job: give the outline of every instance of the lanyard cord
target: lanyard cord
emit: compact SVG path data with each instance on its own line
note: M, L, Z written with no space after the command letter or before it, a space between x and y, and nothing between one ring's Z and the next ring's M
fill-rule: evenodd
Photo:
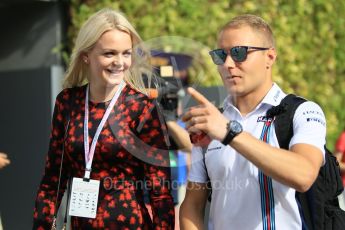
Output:
M85 162L86 166L85 168L84 181L89 181L91 172L91 167L94 155L97 142L100 134L115 104L121 93L121 92L125 85L124 81L121 81L116 92L106 110L98 127L91 143L91 146L89 146L89 132L88 128L89 116L89 105L88 107L89 99L89 84L86 89L85 107L84 128L84 140Z

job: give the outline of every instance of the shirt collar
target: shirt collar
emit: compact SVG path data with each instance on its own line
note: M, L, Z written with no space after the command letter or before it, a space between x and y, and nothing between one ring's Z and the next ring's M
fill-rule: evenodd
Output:
M274 82L271 88L262 101L261 104L268 104L273 106L277 106L286 95L279 86L275 83Z
M286 95L276 83L273 83L272 87L262 100L257 107L257 108L261 106L262 104L266 104L274 106L277 106ZM232 97L233 96L229 95L224 99L223 106L224 110L226 110L230 107L234 107L233 103L232 102Z

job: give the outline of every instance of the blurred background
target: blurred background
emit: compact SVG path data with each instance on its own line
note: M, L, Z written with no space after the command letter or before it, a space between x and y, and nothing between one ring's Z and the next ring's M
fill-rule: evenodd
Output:
M59 0L0 0L0 27L2 32L0 38L0 152L6 152L11 160L11 164L0 171L0 213L4 229L31 229L32 215L36 191L42 175L48 145L52 110L57 93L61 90L61 83L75 37L82 23L94 12L107 6L122 11L136 28L149 48L154 50L152 62L155 66L173 66L173 73L164 78L179 89L189 85L199 88L210 100L219 106L225 95L216 67L208 56L208 51L216 46L217 29L234 16L245 13L257 14L265 19L272 27L275 35L278 58L274 68L274 80L288 93L295 93L319 103L326 114L328 126L327 139L329 149L333 149L335 140L345 125L345 15L345 0L258 0L254 1L238 0L225 1L207 0L151 0ZM166 98L174 105L178 90L167 91ZM187 96L179 95L184 109L192 103Z

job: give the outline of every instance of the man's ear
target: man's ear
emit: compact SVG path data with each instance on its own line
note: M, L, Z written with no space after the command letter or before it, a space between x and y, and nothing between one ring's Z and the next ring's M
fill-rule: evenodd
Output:
M270 48L267 52L266 68L268 69L272 67L273 63L274 64L277 57L276 51L275 48Z

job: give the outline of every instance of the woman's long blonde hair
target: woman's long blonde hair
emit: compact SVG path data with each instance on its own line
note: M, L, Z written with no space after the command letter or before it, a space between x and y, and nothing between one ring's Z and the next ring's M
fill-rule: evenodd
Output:
M150 54L143 45L140 37L134 28L129 22L124 15L119 12L107 8L99 11L92 15L82 26L76 39L69 66L66 72L63 84L63 88L67 88L81 86L88 82L89 76L88 66L82 61L82 55L91 50L102 35L109 30L116 29L129 34L132 40L132 64L128 71L125 72L125 80L128 85L145 94L147 94L143 80L143 75L147 75L149 83L152 73L152 69L149 63Z

